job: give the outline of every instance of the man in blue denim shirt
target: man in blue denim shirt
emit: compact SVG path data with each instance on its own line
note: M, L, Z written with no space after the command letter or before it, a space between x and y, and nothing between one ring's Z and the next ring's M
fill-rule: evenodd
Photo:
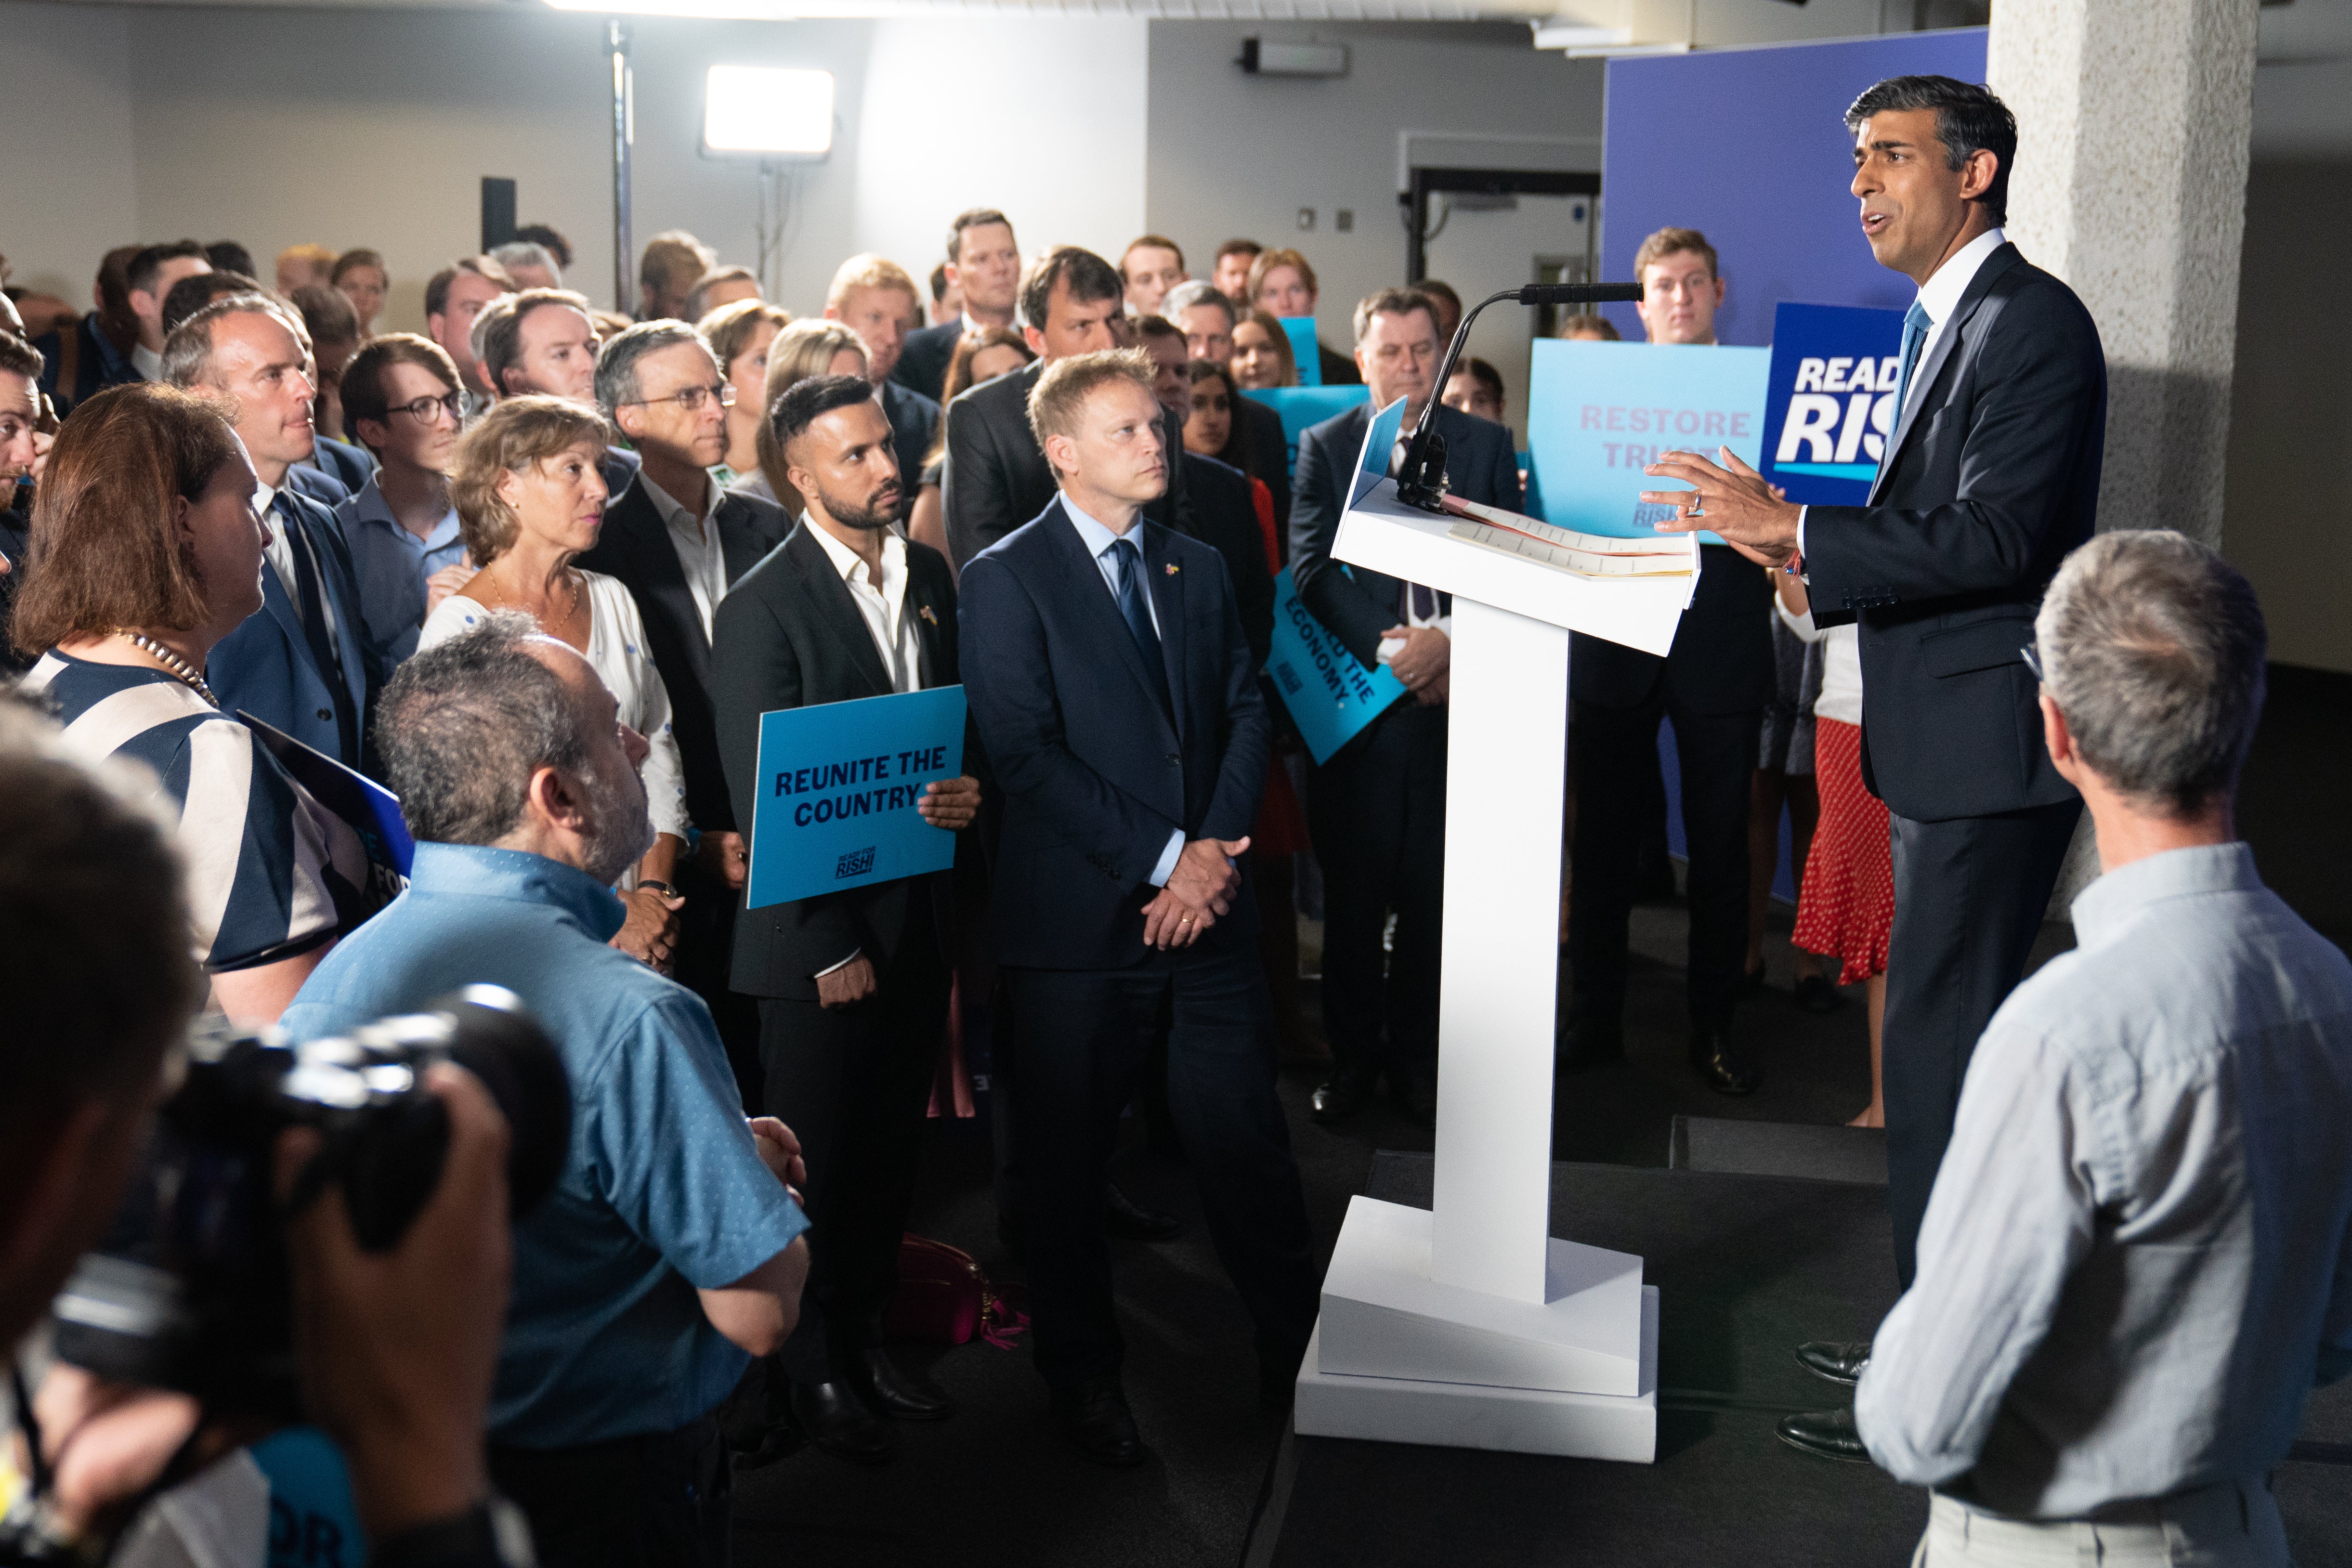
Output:
M2285 1565L2288 1554L2268 1476L2288 1453L2309 1389L2352 1368L2352 963L2263 887L2231 818L2236 776L2263 706L2264 631L2251 587L2213 552L2176 532L2110 532L2078 549L2058 571L2038 616L2034 649L2049 753L2092 814L2104 874L2073 902L2078 948L2053 960L2009 996L1976 1048L1921 1230L1917 1279L1878 1331L1853 1410L1868 1455L1899 1479L1936 1489L1917 1563Z
M282 1019L297 1039L342 1030L479 982L507 986L551 1033L565 1062L573 1098L570 1146L557 1189L516 1231L513 1293L489 1417L492 1478L530 1517L541 1568L721 1568L728 1557L729 1468L713 1413L756 1356L774 1352L795 1323L807 1266L806 1222L784 1182L798 1175L797 1143L780 1121L747 1122L706 1005L693 994L605 944L624 918L609 883L645 851L652 834L636 768L645 742L617 723L614 700L580 655L510 612L411 660L383 693L379 743L418 846L409 890L330 953Z

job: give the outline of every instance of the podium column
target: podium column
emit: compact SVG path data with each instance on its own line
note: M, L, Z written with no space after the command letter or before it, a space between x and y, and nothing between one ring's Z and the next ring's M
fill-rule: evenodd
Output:
M1566 628L1457 595L1453 609L1440 1040L1441 1092L1436 1118L1432 1277L1443 1283L1540 1306L1546 1300L1554 1048L1570 633Z

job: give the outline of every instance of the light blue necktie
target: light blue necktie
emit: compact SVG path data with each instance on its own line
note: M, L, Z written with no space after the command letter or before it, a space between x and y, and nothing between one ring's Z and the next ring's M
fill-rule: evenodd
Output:
M1906 313L1901 346L1901 359L1895 414L1897 425L1907 401L1908 384L1932 324L1931 320L1923 303L1916 300Z

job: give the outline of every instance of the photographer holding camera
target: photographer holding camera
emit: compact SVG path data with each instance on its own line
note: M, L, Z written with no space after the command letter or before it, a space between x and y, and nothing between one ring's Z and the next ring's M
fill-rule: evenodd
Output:
M417 845L407 891L339 943L311 976L282 1020L297 1040L338 1032L475 984L505 987L547 1028L572 1086L569 1146L551 1197L515 1230L514 1300L499 1351L490 1422L492 1477L529 1518L542 1568L723 1568L729 1553L730 1467L715 1415L751 1363L780 1347L796 1321L807 1266L806 1221L784 1183L805 1178L792 1133L771 1118L749 1123L709 1011L698 996L605 943L625 920L612 882L646 852L655 835L637 768L646 742L618 721L615 700L581 654L507 610L406 661L383 690L377 742Z
M106 1232L140 1158L152 1115L179 1075L178 1051L205 984L190 951L190 920L173 816L158 800L155 778L114 759L89 760L49 722L14 700L0 702L0 989L11 1009L0 1048L0 1344L24 1342L78 1261ZM362 1252L342 1202L299 1204L286 1224L294 1342L306 1406L346 1456L373 1568L497 1568L482 1436L509 1274L505 1120L482 1086L464 1071L442 1064L425 1080L447 1113L447 1153L422 1209L390 1249ZM13 1467L29 1484L0 1559L98 1555L135 1505L252 1435L212 1428L193 1397L113 1384L59 1363L18 1420ZM319 1133L300 1129L276 1142L281 1194L320 1146Z

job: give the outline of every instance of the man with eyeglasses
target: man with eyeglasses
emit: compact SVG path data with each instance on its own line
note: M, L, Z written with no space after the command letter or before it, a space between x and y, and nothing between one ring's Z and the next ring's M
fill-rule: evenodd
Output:
M364 633L387 670L414 654L424 618L471 574L449 489L449 473L461 425L460 373L448 354L430 340L415 334L393 332L372 340L346 367L341 385L347 426L377 458L377 471L359 493L335 509L354 561Z
M642 468L608 505L600 541L576 564L621 580L636 600L649 650L671 699L673 731L684 768L688 812L698 835L696 852L677 871L685 901L674 975L709 1003L750 1106L760 1104L755 1005L730 991L727 973L738 895L747 875L747 846L733 819L710 699L712 617L731 585L792 532L793 517L771 501L719 489L706 470L724 455L733 391L701 336L683 321L659 319L633 325L604 344L593 381L596 402L604 417L635 445Z

